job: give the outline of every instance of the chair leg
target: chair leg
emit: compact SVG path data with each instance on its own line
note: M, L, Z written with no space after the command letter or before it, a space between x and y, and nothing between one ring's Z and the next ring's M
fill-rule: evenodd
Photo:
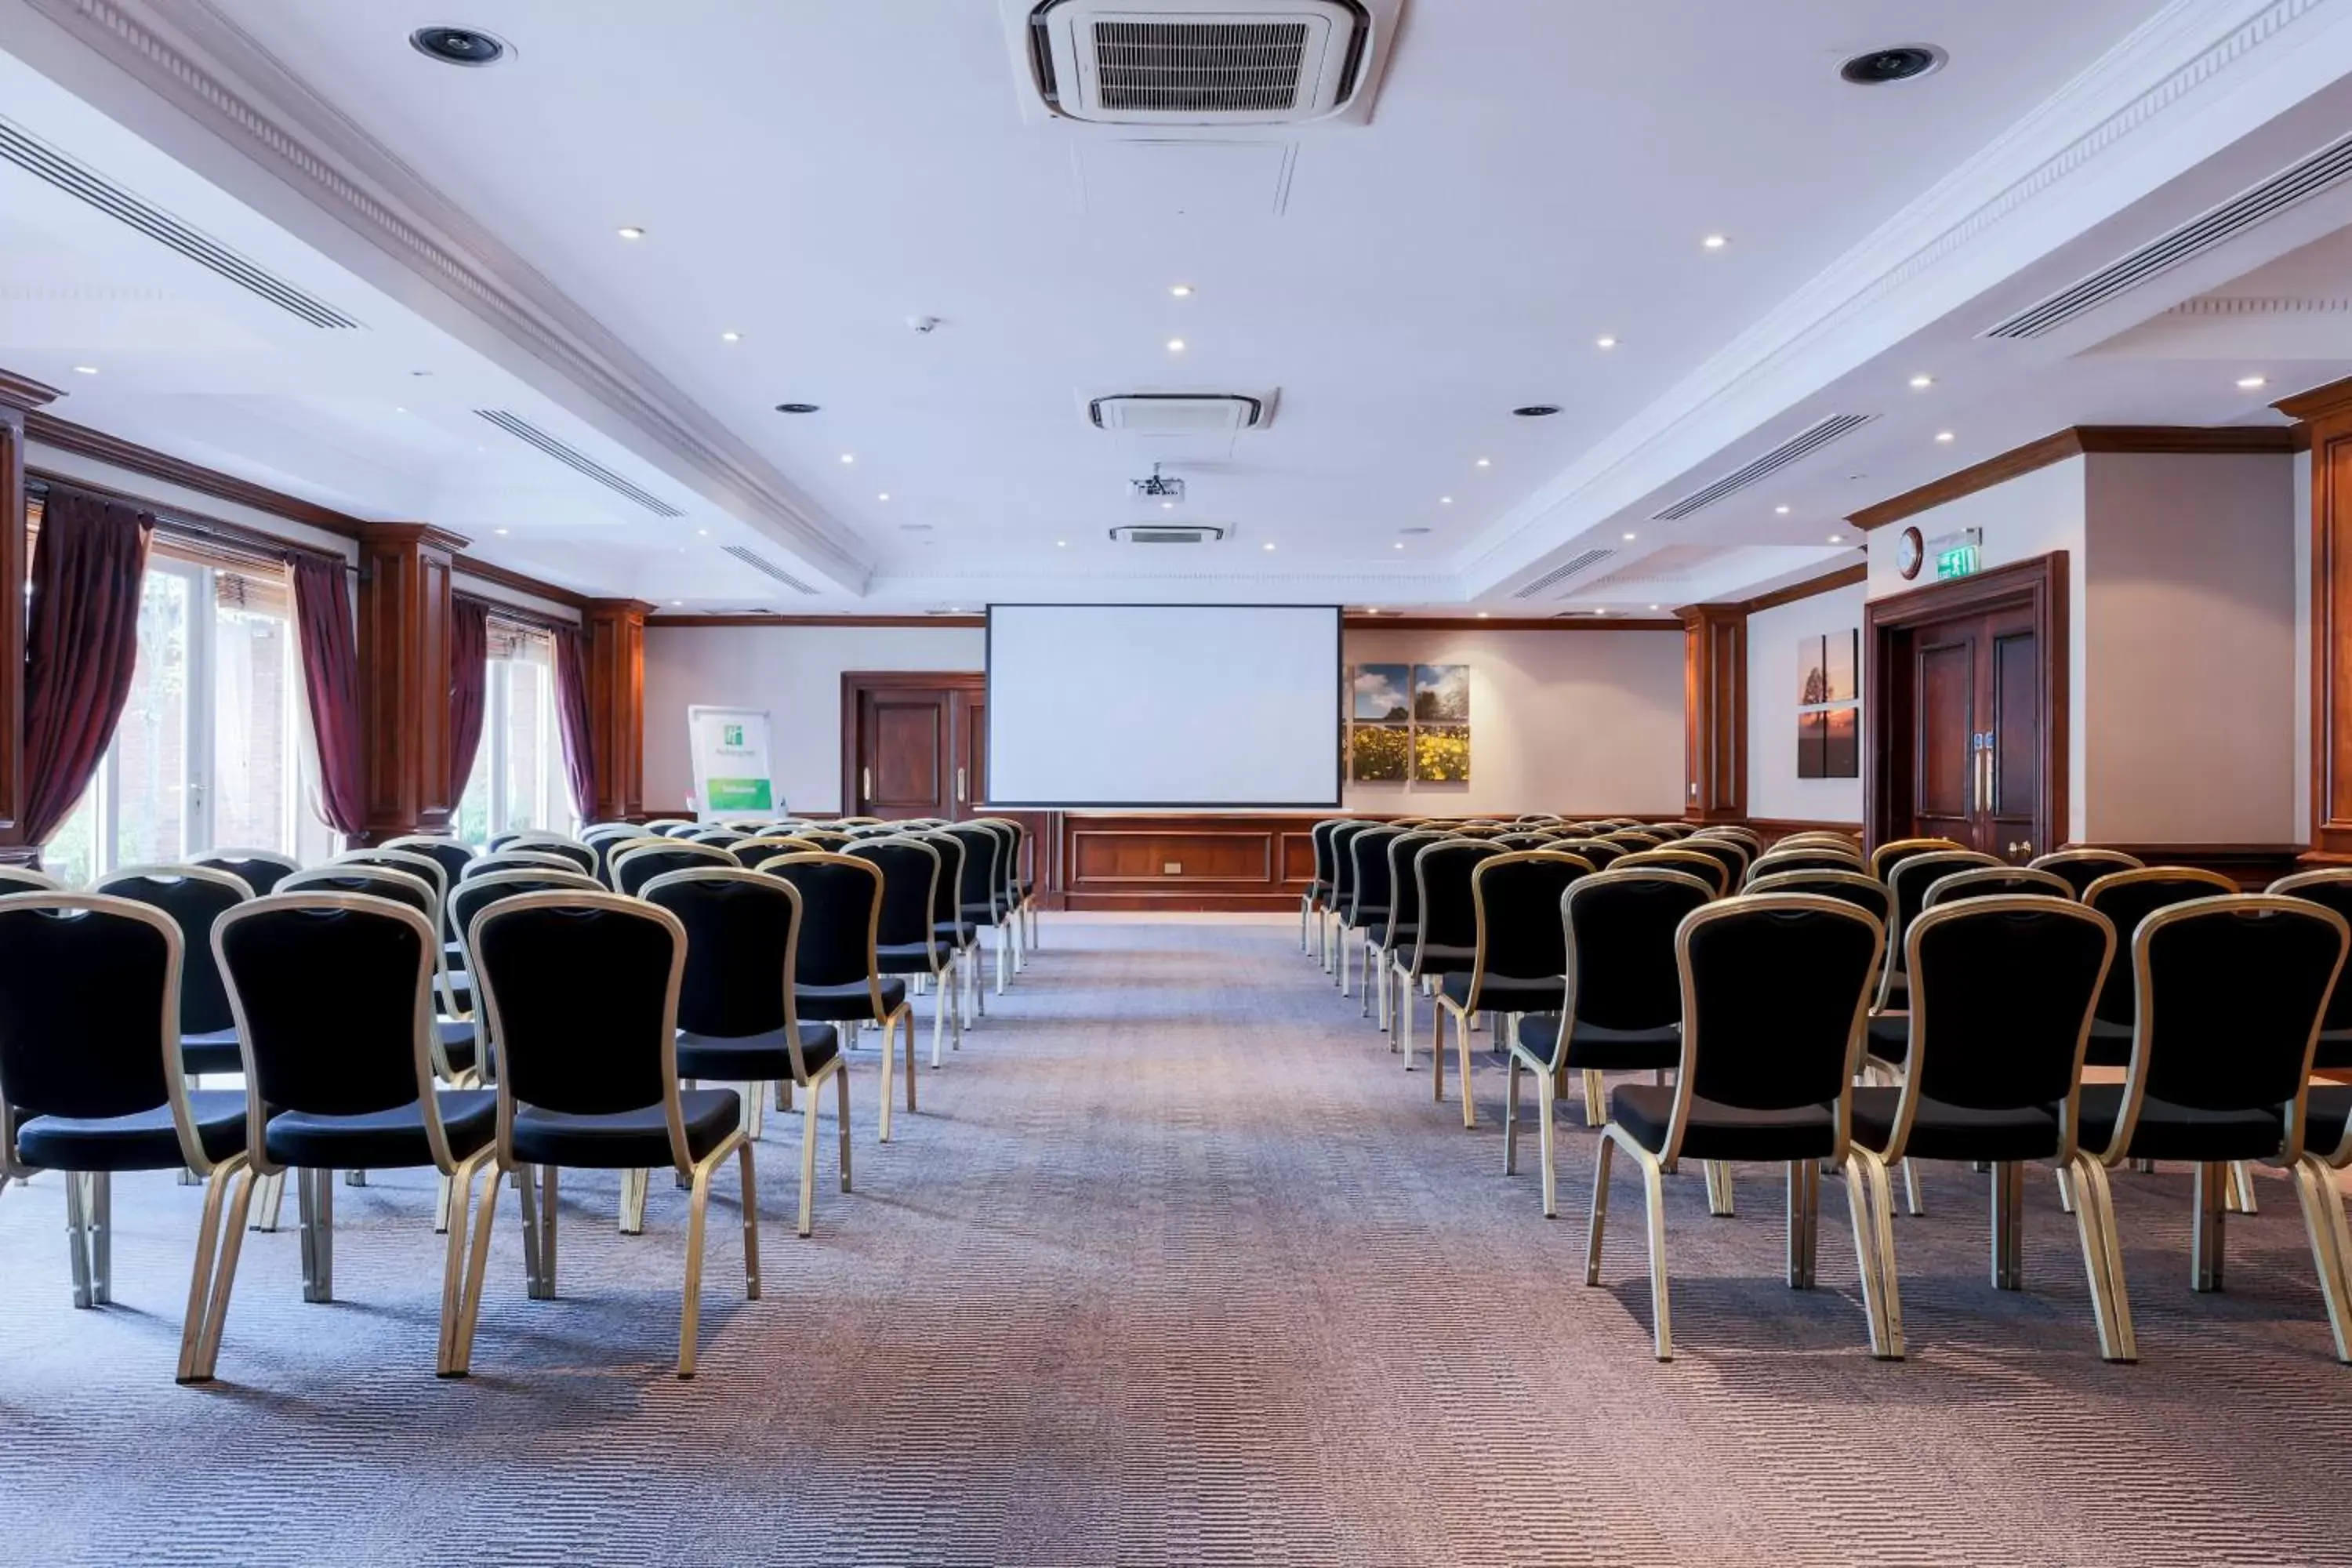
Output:
M1926 1214L1921 1187L1915 1163L1906 1157L1902 1163L1902 1176L1904 1184L1906 1214L1912 1217L1919 1217Z
M330 1169L301 1167L295 1171L300 1226L304 1301L310 1304L332 1302L333 1172Z
M497 1200L505 1172L493 1160L485 1164L484 1190L476 1209L468 1262L463 1289L459 1299L457 1322L446 1365L439 1375L457 1377L468 1375L473 1342L479 1311L491 1230L495 1222ZM527 1225L530 1222L530 1181L528 1171L520 1173L517 1184L524 1203Z
M1607 1215L1607 1206L1614 1139L1605 1134L1597 1141L1595 1174L1589 1213L1585 1282L1588 1287L1599 1286L1602 1241Z
M461 1336L462 1304L466 1287L466 1268L471 1237L471 1206L474 1195L474 1177L479 1166L492 1156L487 1149L458 1163L451 1172L441 1173L442 1191L451 1196L443 1228L446 1232L444 1277L435 1374L443 1378L454 1375L455 1353Z
M763 1091L766 1086L756 1081L744 1084L741 1091L742 1124L748 1139L756 1142L761 1137L766 1097Z
M252 1228L259 1232L275 1233L280 1229L287 1173L282 1170L268 1175L258 1177L252 1206L258 1212L252 1223Z
M793 1086L789 1079L781 1079L774 1083L774 1109L780 1114L793 1110Z
M367 1185L367 1173L365 1169L355 1169L345 1172L345 1184L353 1187L363 1187Z
M633 1169L623 1172L617 1226L620 1234L633 1236L642 1235L649 1190L649 1170Z
M1597 1129L1606 1124L1606 1087L1604 1075L1597 1069L1582 1069L1581 1076L1586 1126Z
M947 1005L943 993L934 999L930 1068L937 1071L942 1065Z
M1444 1097L1444 1028L1445 1007L1442 1001L1433 1002L1432 1017L1433 1098L1434 1102L1442 1103Z
M1397 994L1397 1002L1391 1015L1397 1023L1391 1033L1391 1048L1402 1053L1406 1068L1409 1072L1412 1067L1415 1025L1415 997L1410 975L1400 968L1392 977Z
M2250 1163L2240 1161L2231 1165L2232 1209L2244 1215L2252 1215L2258 1212L2258 1202Z
M86 1173L64 1172L73 1305L77 1309L91 1309L96 1305L90 1269L89 1253L88 1245L89 1190Z
M450 1214L452 1204L452 1186L450 1174L445 1173L436 1174L436 1191L434 1228L435 1235L446 1234L450 1228Z
M1788 1162L1786 1190L1786 1279L1791 1289L1811 1289L1815 1282L1817 1268L1817 1224L1819 1203L1819 1161L1809 1159Z
M2196 1200L2192 1227L2192 1290L2199 1292L2220 1291L2223 1287L2225 1244L2225 1212L2223 1202L2228 1187L2227 1165L2207 1162L2195 1165Z
M849 1079L845 1066L835 1068L837 1105L837 1124L839 1190L846 1194L852 1190L852 1147ZM816 1096L813 1085L810 1091L812 1101Z
M995 968L994 985L996 994L1001 996L1005 994L1009 979L1007 933L1003 924L999 923L994 929Z
M2076 1215L2103 1359L2112 1362L2134 1362L2137 1359L2119 1245L2115 1232L2112 1201L2104 1168L2092 1157L2078 1154L2074 1162Z
M699 1311L699 1299L711 1163L708 1158L692 1168L689 1221L684 1272L682 1308L677 1376L684 1380L694 1376Z
M1875 1359L1900 1360L1906 1356L1895 1264L1891 1185L1885 1164L1874 1152L1851 1146L1844 1166L1849 1207L1854 1235L1872 1352ZM1807 1161L1808 1169L1818 1173L1818 1164Z
M1558 1076L1549 1072L1537 1074L1538 1121L1538 1148L1544 1217L1557 1217L1557 1175L1555 1161L1555 1123L1558 1091Z
M2017 1161L1997 1163L1991 1176L1991 1281L1997 1289L2015 1291L2022 1289L2022 1244L2023 1165Z
M2073 1169L2066 1165L2061 1165L2054 1169L2062 1212L2070 1215L2075 1213L2075 1204Z
M917 1110L918 1080L914 1016L911 1006L903 1005L890 1021L885 1023L884 1049L887 1050L892 1043L891 1024L897 1024L903 1043L906 1110L911 1114Z
M211 1380L218 1347L220 1321L225 1315L255 1181L247 1156L240 1152L213 1168L198 1233L175 1380L184 1384Z
M1712 1217L1735 1217L1734 1181L1729 1164L1720 1161L1705 1162L1705 1172L1709 1213Z
M1648 1150L1634 1146L1629 1149L1642 1167L1647 1219L1656 1360L1664 1363L1672 1359L1668 1285L1665 1258L1662 1173L1656 1158Z
M890 1140L895 1087L895 1053L887 1047L891 1042L886 1040L885 1048L882 1054L878 1121L878 1142L886 1143Z
M1475 1097L1472 1091L1472 1049L1470 1038L1470 1016L1465 1013L1457 1013L1454 1017L1454 1035L1457 1055L1464 1127L1473 1130L1476 1124Z
M761 1294L759 1241L759 1210L757 1198L754 1152L747 1141L737 1147L745 1275L745 1300L757 1301Z
M537 1278L530 1282L529 1294L532 1300L552 1300L556 1296L559 1193L558 1168L551 1164L540 1168L540 1191L537 1204L538 1235L537 1253L538 1269Z
M1507 1066L1507 1090L1504 1105L1504 1174L1515 1175L1517 1165L1517 1123L1522 1071L1522 1064L1516 1053L1510 1057Z
M803 1142L801 1163L801 1184L796 1234L802 1237L810 1237L813 1229L813 1199L816 1161L818 1095L812 1091L803 1110ZM841 1068L835 1068L835 1076L841 1076Z
M2347 1260L2343 1243L2347 1226L2340 1192L2336 1187L2332 1171L2318 1157L2306 1153L2297 1162L2294 1174L2327 1313L2336 1355L2340 1363L2352 1363L2352 1277L2347 1277Z

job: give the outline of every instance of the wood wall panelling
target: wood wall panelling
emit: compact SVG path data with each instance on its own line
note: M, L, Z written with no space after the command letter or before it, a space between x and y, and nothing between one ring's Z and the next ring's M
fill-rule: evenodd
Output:
M27 418L60 393L39 383L0 371L0 583L8 585L0 595L0 862L30 860L34 848L22 845L17 826L23 805L24 668L26 644L26 588L30 565L26 545L26 452Z
M604 822L643 816L643 766L646 722L644 709L644 634L647 614L655 607L642 601L624 599L589 599L583 610L584 649L595 772L595 818Z
M423 522L367 524L362 531L357 625L366 842L446 828L457 803L447 798L450 737L449 624L454 556L466 541Z
M1202 815L1068 815L1062 817L1061 885L1050 906L1075 910L1295 910L1312 873L1310 830L1318 816L1234 814Z
M2326 861L2352 858L2352 381L2345 381L2282 401L2276 406L2307 425L2311 468L2311 650L2312 858Z
M1747 790L1747 612L1742 605L1718 604L1689 606L1678 612L1685 636L1685 797L1683 816L1693 822L1731 822L1744 819Z

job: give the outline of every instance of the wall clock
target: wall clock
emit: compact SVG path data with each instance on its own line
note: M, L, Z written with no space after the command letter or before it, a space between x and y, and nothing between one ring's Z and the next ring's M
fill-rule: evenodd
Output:
M1917 527L1906 527L1899 535L1896 549L1896 562L1900 574L1906 580L1915 579L1921 569L1924 560L1924 540Z

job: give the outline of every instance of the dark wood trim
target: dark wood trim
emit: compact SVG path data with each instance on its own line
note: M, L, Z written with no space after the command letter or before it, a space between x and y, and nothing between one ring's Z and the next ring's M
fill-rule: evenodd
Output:
M1701 823L1737 822L1745 816L1748 763L1747 611L1738 604L1688 605L1680 612L1685 640L1685 818Z
M744 614L663 614L647 616L646 626L651 628L708 628L745 626L875 628L948 627L982 628L987 624L985 616L917 616L855 615L829 616Z
M1857 562L1820 577L1767 593L1742 602L1738 607L1745 613L1750 615L1867 582L1868 570L1867 562Z
M2310 434L2311 730L2311 851L2325 860L2352 857L2352 380L2345 380L2284 400L2281 409L2303 416Z
M37 854L37 847L23 844L20 822L25 801L23 751L25 719L24 675L26 633L26 587L30 564L26 543L26 424L34 410L60 394L38 383L0 371L0 858L26 862Z
M1903 806L1895 795L1909 782L1907 773L1890 766L1895 704L1895 643L1907 631L1964 615L2019 606L2032 609L2042 662L2041 756L2034 842L2058 843L2070 822L2069 731L2070 727L2068 561L2065 552L2055 552L1972 575L1930 584L1865 604L1863 738L1866 843L1883 843Z
M551 631L557 629L579 630L584 623L563 620L527 606L517 605L509 601L466 591L461 587L453 587L452 599L463 600L482 605L493 618Z
M370 523L360 535L360 575L357 620L364 816L362 840L370 844L413 833L444 831L456 811L449 785L450 712L450 612L452 558L466 541L427 523Z
M2036 470L2089 453L2200 454L2209 455L2288 453L2296 449L2294 433L2286 426L2074 426L2031 442L1849 515L1847 521L1865 531L1902 521Z
M2306 425L2340 415L2352 414L2352 378L2347 378L2275 401L2272 407Z
M1681 631L1684 625L1678 620L1660 617L1576 616L1566 618L1519 619L1500 617L1451 616L1384 616L1360 615L1343 616L1343 631L1508 631L1512 632L1626 631Z
M456 569L459 576L508 587L583 613L592 601L589 596L493 563L474 556L460 554L456 559Z
M194 541L215 543L260 557L281 560L299 554L349 564L337 552L302 544L228 520L156 501L154 498L49 469L33 468L26 475L32 486L47 489L66 489L110 498L147 510L163 509L156 512L156 528L168 534L179 534Z
M11 421L12 426L19 427L38 410L64 395L60 389L0 369L0 407L26 417ZM44 414L41 417L45 423L51 418Z
M633 819L643 813L643 764L646 726L644 708L644 627L651 604L626 598L589 599L583 612L583 658L588 687L597 820Z

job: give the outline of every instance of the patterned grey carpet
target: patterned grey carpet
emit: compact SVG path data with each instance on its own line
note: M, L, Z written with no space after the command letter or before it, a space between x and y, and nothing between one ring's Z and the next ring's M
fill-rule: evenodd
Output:
M1987 1283L1982 1182L1958 1169L1931 1172L1928 1217L1898 1221L1910 1363L1868 1359L1841 1187L1825 1182L1820 1290L1782 1287L1778 1181L1743 1170L1738 1219L1708 1220L1696 1173L1669 1182L1677 1362L1651 1361L1637 1185L1621 1163L1603 1289L1579 1281L1592 1135L1563 1130L1563 1218L1541 1219L1532 1175L1500 1175L1498 1068L1481 1066L1482 1129L1469 1133L1318 974L1281 924L1067 923L881 1148L872 1141L872 1054L857 1068L857 1192L820 1195L814 1239L793 1238L793 1127L772 1122L762 1154L765 1300L743 1303L731 1197L715 1215L699 1379L672 1378L684 1197L658 1180L645 1237L614 1234L614 1183L566 1177L562 1300L527 1301L509 1188L469 1383L431 1376L439 1261L420 1177L338 1191L337 1304L302 1304L295 1233L250 1237L215 1387L185 1391L170 1379L199 1193L154 1176L118 1183L115 1308L70 1310L56 1179L0 1197L0 1562L46 1563L2306 1563L2352 1561L2342 1489L2352 1454L2352 1370L2336 1366L2289 1185L2264 1179L2259 1216L2232 1223L2228 1294L2188 1293L2187 1177L2122 1175L2116 1184L2144 1363L2100 1363L2073 1232L2045 1176L2029 1185L2028 1293L2002 1296Z

